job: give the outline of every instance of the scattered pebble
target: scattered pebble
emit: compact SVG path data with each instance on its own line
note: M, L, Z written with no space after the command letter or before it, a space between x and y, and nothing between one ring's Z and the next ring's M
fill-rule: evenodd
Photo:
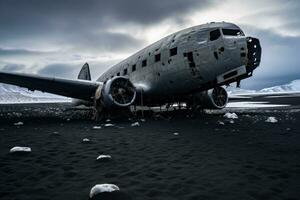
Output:
M276 123L279 121L274 117L268 117L266 121L264 122L272 123Z
M177 132L173 133L173 135L178 136L179 134L180 133Z
M109 184L105 183L107 184L98 184L91 188L89 197L92 198L96 195L100 193L107 192L112 192L121 190L119 188L119 187L113 184Z
M91 139L85 138L81 141L86 142L90 142L90 140Z
M108 127L113 127L114 125L115 124L108 123L103 126Z
M100 126L93 126L93 129L97 130L103 128Z
M221 125L225 125L225 123L221 121L218 121L218 124Z
M108 119L107 118L106 122L110 122L112 120Z
M234 120L230 120L229 122L230 124L234 124Z
M20 126L25 124L22 122L18 122L13 124L16 126Z
M145 122L147 120L144 119L140 119L140 121Z
M224 114L224 118L225 117L229 119L238 119L238 117L236 113L231 113L227 112L229 113Z
M96 160L101 160L106 159L104 160L111 159L111 156L109 155L99 155Z
M286 128L286 131L291 131L291 128Z
M31 148L29 147L21 147L17 146L15 147L14 147L10 149L10 153L21 152L31 152Z
M140 126L139 122L134 122L136 123L132 123L131 126L132 127Z

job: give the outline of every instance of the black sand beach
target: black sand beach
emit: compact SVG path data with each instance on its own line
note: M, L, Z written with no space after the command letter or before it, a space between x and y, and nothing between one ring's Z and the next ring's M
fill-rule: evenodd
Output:
M262 96L249 99L236 99L232 101L267 101L271 103L292 105L287 107L250 109L228 108L223 111L200 113L190 118L185 110L161 113L153 117L146 117L145 121L134 119L118 119L108 122L96 122L81 118L64 107L53 104L33 105L2 105L0 115L0 199L10 200L23 199L53 199L88 199L90 190L95 184L112 183L120 187L121 192L117 195L108 197L119 199L193 199L197 200L204 199L262 199L282 199L289 200L300 199L300 133L299 129L300 109L300 96L266 98ZM32 148L32 153L12 154L8 151L15 146L27 146ZM236 112L239 118L232 121L223 117L224 112ZM95 159L101 154L108 154L112 156L111 160L103 162ZM278 123L268 123L264 121L271 116L278 118ZM138 121L141 126L131 127L131 124ZM91 139L89 143L83 143L83 138ZM18 126L13 124L20 121L25 124ZM111 127L104 127L106 123L115 124ZM93 129L94 126L101 126L101 129Z

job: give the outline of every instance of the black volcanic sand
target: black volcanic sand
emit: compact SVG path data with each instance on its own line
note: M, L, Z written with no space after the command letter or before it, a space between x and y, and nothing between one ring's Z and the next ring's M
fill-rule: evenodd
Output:
M300 199L300 141L299 122L300 112L287 108L283 110L269 110L264 113L262 108L258 112L240 113L236 111L239 117L232 125L222 114L199 114L191 119L187 117L185 111L165 113L166 117L146 118L145 122L139 122L141 126L137 127L130 127L135 120L111 120L115 127L104 127L102 123L84 120L39 117L29 118L1 118L0 129L0 198L5 200L26 199L88 199L90 189L96 184L107 183L112 183L120 186L121 192L111 196L104 195L103 199L165 199L267 199ZM23 154L10 154L9 149L15 146L28 146L32 148L32 152ZM109 154L113 158L109 161L102 162L95 160L99 154ZM273 124L264 122L270 115L277 118L280 122ZM16 126L12 124L19 121L25 122L23 126ZM82 138L88 138L92 141L86 144L82 142ZM96 125L102 125L102 129L98 130L92 128ZM220 125L217 121L222 121L226 125ZM173 135L176 131L180 135Z

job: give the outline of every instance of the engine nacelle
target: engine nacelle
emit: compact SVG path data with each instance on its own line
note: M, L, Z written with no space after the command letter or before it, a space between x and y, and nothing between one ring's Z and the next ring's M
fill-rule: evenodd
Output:
M226 91L223 87L217 87L206 91L202 92L196 95L195 94L196 102L196 103L202 107L202 108L215 109L220 109L225 108L228 102L228 95Z
M136 97L136 90L132 83L130 82L129 78L125 77L117 76L107 81L103 86L99 86L99 87L96 91L95 96L96 102L102 101L101 102L101 104L105 107L110 107L114 106L121 107L126 107L132 104L134 101Z

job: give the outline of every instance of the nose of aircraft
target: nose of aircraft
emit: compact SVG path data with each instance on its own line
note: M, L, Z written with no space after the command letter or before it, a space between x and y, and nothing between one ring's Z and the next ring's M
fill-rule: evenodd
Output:
M251 37L247 37L247 41L248 55L247 70L248 72L252 72L255 68L259 66L261 59L261 53L262 51L260 43L258 39L256 38Z

